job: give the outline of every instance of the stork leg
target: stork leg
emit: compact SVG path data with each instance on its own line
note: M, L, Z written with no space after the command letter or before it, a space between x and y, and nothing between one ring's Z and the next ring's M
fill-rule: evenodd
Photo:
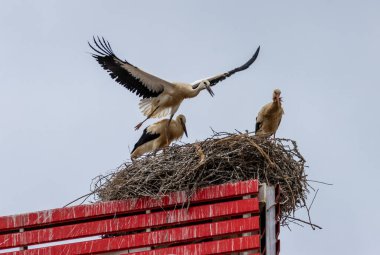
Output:
M159 107L158 105L147 117L146 119L139 123L135 126L135 130L138 130L142 125L145 121L152 117L152 116L156 111Z
M164 148L158 148L154 150L153 153L154 158L161 149L163 152L164 154L165 152Z
M167 130L169 126L172 119L174 115L175 114L171 114L167 125Z
M266 138L269 140L273 140L275 143L275 133L274 133Z
M165 140L166 143L166 146L169 146L169 135L168 128L169 130L168 126L165 131L166 138L166 142Z
M174 115L175 114L171 114L166 128L165 131L166 139L166 143L168 147L169 144L169 135L168 135L170 123Z

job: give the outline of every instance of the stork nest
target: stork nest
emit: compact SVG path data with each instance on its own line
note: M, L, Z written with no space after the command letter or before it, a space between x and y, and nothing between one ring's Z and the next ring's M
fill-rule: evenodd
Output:
M295 220L294 213L297 209L307 207L306 200L310 188L305 173L305 160L299 151L295 141L288 139L264 139L256 137L249 133L242 134L218 133L214 132L213 136L203 141L190 144L174 145L167 148L165 152L155 155L151 153L133 162L126 162L113 172L105 176L98 176L94 181L92 187L96 200L104 201L117 200L147 196L159 198L175 191L186 191L190 197L197 188L207 186L252 179L257 179L262 183L273 185L279 184L281 189L280 201L281 205L281 224L286 225ZM313 225L311 222L302 222Z

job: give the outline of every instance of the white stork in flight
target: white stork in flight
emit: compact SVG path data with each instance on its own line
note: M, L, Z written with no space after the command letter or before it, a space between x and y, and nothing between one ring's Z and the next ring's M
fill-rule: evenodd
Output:
M170 114L169 123L184 99L188 98L192 98L198 95L200 91L206 89L212 97L214 94L211 87L237 72L247 69L256 59L259 53L260 46L256 51L252 57L247 62L241 66L220 74L191 83L193 84L174 82L169 82L157 77L142 70L128 62L122 60L115 55L108 41L103 38L93 37L95 47L89 43L89 46L97 53L91 54L97 61L110 75L117 82L132 92L142 98L139 104L140 109L147 118L135 127L136 131L148 119L152 117L162 117Z
M275 89L273 93L272 99L273 101L263 106L258 114L256 118L256 125L255 132L256 136L263 137L270 137L272 134L275 138L275 134L280 124L284 111L282 107L282 98L280 97L281 93L280 89Z
M186 126L186 120L185 116L181 114L169 123L170 119L165 119L155 123L145 128L142 135L134 147L131 154L131 159L134 159L138 157L147 152L156 151L160 149L170 145L170 143L181 138L184 133L188 137Z

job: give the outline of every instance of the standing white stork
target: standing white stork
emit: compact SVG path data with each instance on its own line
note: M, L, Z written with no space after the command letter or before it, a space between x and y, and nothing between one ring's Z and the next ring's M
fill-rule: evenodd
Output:
M181 114L177 116L175 120L173 120L169 123L170 119L165 119L155 123L145 128L142 135L134 147L131 154L131 158L134 159L138 157L147 152L156 151L160 149L170 145L170 143L181 138L184 133L188 137L186 126L186 120L185 116Z
M273 134L275 138L275 134L280 124L284 111L281 104L282 100L280 96L281 92L279 89L275 89L273 93L272 99L273 101L263 106L258 114L256 118L256 123L255 132L256 136L265 137L269 137Z
M152 117L162 117L171 114L168 124L178 109L183 100L187 98L192 98L198 95L201 90L207 89L212 97L214 94L210 87L221 81L237 72L247 69L256 59L259 53L260 46L254 54L244 65L221 74L197 81L191 84L185 83L169 82L152 75L142 70L128 62L120 59L115 55L108 41L103 38L102 39L93 37L96 47L89 43L89 46L97 53L91 54L97 61L110 75L117 82L132 92L142 98L139 104L140 109L147 118L135 127L136 131L148 119Z

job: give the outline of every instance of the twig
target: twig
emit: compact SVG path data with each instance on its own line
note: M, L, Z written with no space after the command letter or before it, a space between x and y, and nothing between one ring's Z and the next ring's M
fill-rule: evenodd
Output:
M332 184L320 181L312 180L308 179L307 181L312 182L323 184L331 186L334 184Z
M312 226L313 230L315 228L321 229L323 228L317 225L303 220L289 216L288 217L288 218L293 220L301 222L308 225Z
M318 193L319 189L318 189L315 194L309 207L309 211L310 210Z
M96 190L94 191L93 191L82 196L70 202L63 206L64 207L66 207L85 197L88 197L94 194L97 190Z

